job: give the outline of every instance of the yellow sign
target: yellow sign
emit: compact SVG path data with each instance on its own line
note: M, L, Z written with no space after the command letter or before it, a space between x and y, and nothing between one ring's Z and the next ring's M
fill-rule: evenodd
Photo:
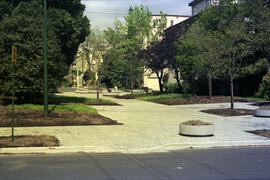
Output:
M12 62L14 62L14 64L17 60L17 47L12 45Z

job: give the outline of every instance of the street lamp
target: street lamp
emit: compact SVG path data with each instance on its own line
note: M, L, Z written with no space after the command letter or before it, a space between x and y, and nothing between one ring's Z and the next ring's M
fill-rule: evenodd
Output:
M44 48L44 114L46 118L48 115L48 79L47 75L48 77L47 66L47 16L46 18L47 14L47 0L44 0L44 24L43 28Z

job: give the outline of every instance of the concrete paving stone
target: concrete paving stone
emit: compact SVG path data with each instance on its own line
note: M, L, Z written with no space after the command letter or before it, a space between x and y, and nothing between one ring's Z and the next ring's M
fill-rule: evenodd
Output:
M169 106L150 102L134 100L117 99L105 96L101 98L111 100L123 106L94 106L101 115L105 116L124 124L119 126L85 126L29 127L15 128L15 135L50 135L55 136L60 140L61 146L52 149L48 148L35 148L39 152L51 152L51 153L76 151L75 152L83 151L86 152L106 152L110 151L121 152L139 152L158 151L187 148L191 146L196 147L235 146L248 145L270 145L270 139L244 132L248 130L265 129L270 129L270 119L266 118L261 118L249 116L223 117L200 112L201 110L213 108L230 108L230 103L212 104L188 105L181 105ZM215 124L215 135L212 137L187 137L179 135L179 123L190 120L200 120L210 122ZM67 92L59 95L83 97L95 98L95 94L77 94L74 92ZM235 103L236 108L256 109L257 107L249 105L249 103ZM10 128L0 128L0 136L6 136L10 135ZM0 153L16 152L16 148L6 149L0 149ZM17 148L17 152L23 152L25 148Z

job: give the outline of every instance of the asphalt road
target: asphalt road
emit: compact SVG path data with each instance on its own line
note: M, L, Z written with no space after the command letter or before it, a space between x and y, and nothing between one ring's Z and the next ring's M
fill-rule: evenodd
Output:
M162 179L167 180L185 180L191 179L198 180L202 179L211 180L227 179L238 180L265 180L270 179L270 147L250 147L246 148L207 149L199 150L192 150L174 151L163 153L137 154L89 154L81 153L77 154L45 155L0 155L0 180L39 180L43 179L54 180L106 180L140 180L157 180Z

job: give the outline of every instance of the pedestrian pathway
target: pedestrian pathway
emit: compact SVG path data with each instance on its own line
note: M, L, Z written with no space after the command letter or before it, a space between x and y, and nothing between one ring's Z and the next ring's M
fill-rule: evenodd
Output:
M244 132L245 130L266 129L270 129L270 119L264 118L256 118L251 116L229 117L222 117L199 112L204 109L229 107L229 103L221 104L185 105L169 106L148 102L131 99L132 100L118 99L104 96L103 99L109 99L122 105L120 106L94 106L101 115L125 124L117 126L82 126L60 127L38 127L16 128L16 135L30 134L33 135L41 135L45 134L55 136L61 141L61 149L66 149L67 152L72 151L99 152L123 152L136 153L140 152L157 151L173 150L191 147L205 147L228 146L255 145L270 145L270 139ZM180 123L188 120L201 120L213 123L215 124L215 136L211 137L187 137L178 135ZM77 94L73 92L68 92L60 95L88 97L96 97L92 94ZM257 108L246 103L235 103L236 108L247 108L252 109ZM10 134L10 128L0 128L0 136L6 135ZM4 153L3 148L0 152Z

